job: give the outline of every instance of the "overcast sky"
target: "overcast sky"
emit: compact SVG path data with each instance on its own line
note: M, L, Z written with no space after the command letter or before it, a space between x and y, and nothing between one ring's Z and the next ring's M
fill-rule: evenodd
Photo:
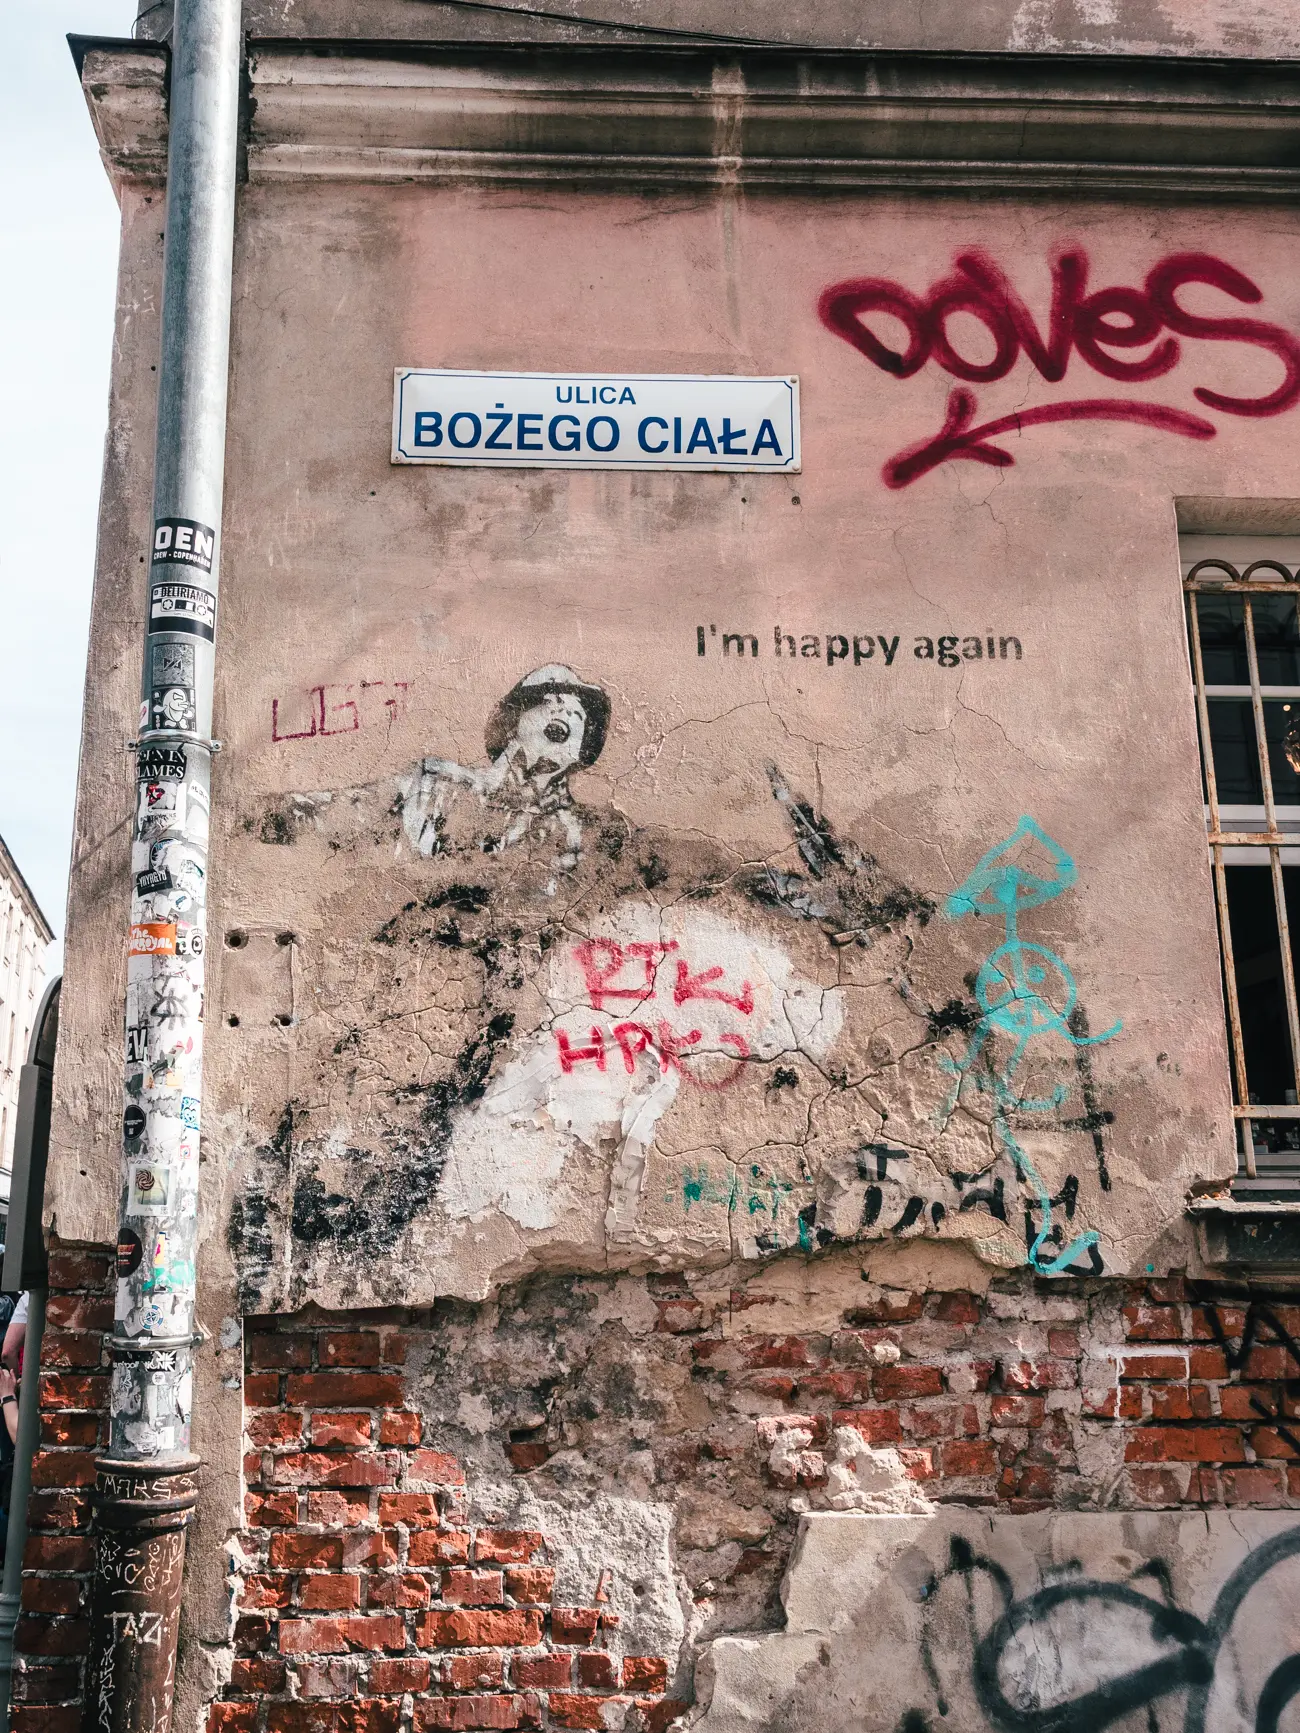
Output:
M9 165L0 205L0 632L0 830L57 935L63 931L112 334L118 217L65 39L66 33L128 36L136 0L2 0L3 51L0 55L0 159ZM134 718L123 718L123 738L129 737Z

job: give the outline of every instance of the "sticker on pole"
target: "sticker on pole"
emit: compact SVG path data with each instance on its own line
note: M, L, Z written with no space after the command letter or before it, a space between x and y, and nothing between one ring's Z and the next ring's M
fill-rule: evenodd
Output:
M395 370L392 463L397 464L762 472L797 472L800 467L798 377L771 377L510 373L406 368Z
M207 573L211 573L215 546L215 529L195 520L177 517L163 517L155 521L152 555L152 565L181 565Z
M216 596L209 591L194 584L178 582L151 583L150 595L149 632L188 633L213 642L215 632Z

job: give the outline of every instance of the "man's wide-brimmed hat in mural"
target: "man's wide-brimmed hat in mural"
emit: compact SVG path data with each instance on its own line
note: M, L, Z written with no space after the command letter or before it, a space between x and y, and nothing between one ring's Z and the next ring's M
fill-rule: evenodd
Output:
M587 717L578 762L583 768L594 764L603 749L610 716L610 700L602 688L583 681L569 666L551 664L540 667L527 674L503 697L490 718L485 731L485 743L488 754L494 761L504 751L515 732L520 716L550 695L572 694L580 703Z

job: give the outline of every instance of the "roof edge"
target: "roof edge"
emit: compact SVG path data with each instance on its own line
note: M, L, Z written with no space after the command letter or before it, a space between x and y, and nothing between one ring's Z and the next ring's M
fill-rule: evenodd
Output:
M8 877L14 884L25 907L44 932L46 944L54 941L54 932L2 836L0 836L0 873Z

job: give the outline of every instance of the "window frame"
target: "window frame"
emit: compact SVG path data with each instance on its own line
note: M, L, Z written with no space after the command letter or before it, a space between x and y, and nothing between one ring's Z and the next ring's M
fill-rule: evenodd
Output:
M1214 889L1228 1028L1230 1065L1236 1098L1233 1107L1238 1179L1258 1180L1254 1130L1258 1122L1300 1119L1300 1104L1252 1102L1247 1079L1246 1052L1229 914L1226 866L1255 864L1241 859L1238 850L1266 852L1272 890L1295 1090L1300 1095L1300 1012L1282 865L1300 864L1300 811L1288 804L1280 821L1275 799L1264 708L1265 701L1290 700L1300 705L1300 687L1261 683L1252 600L1262 596L1292 596L1300 624L1300 561L1289 565L1272 556L1237 563L1220 553L1193 560L1182 581L1205 798L1203 804ZM1226 815L1219 799L1209 705L1216 699L1248 699L1251 706L1259 766L1262 806L1230 804ZM1198 598L1206 596L1240 595L1249 683L1206 684ZM1224 829L1224 822L1244 824L1260 814L1263 829ZM1289 1189L1300 1189L1300 1159L1298 1155ZM1230 850L1238 857L1232 862L1225 858Z

